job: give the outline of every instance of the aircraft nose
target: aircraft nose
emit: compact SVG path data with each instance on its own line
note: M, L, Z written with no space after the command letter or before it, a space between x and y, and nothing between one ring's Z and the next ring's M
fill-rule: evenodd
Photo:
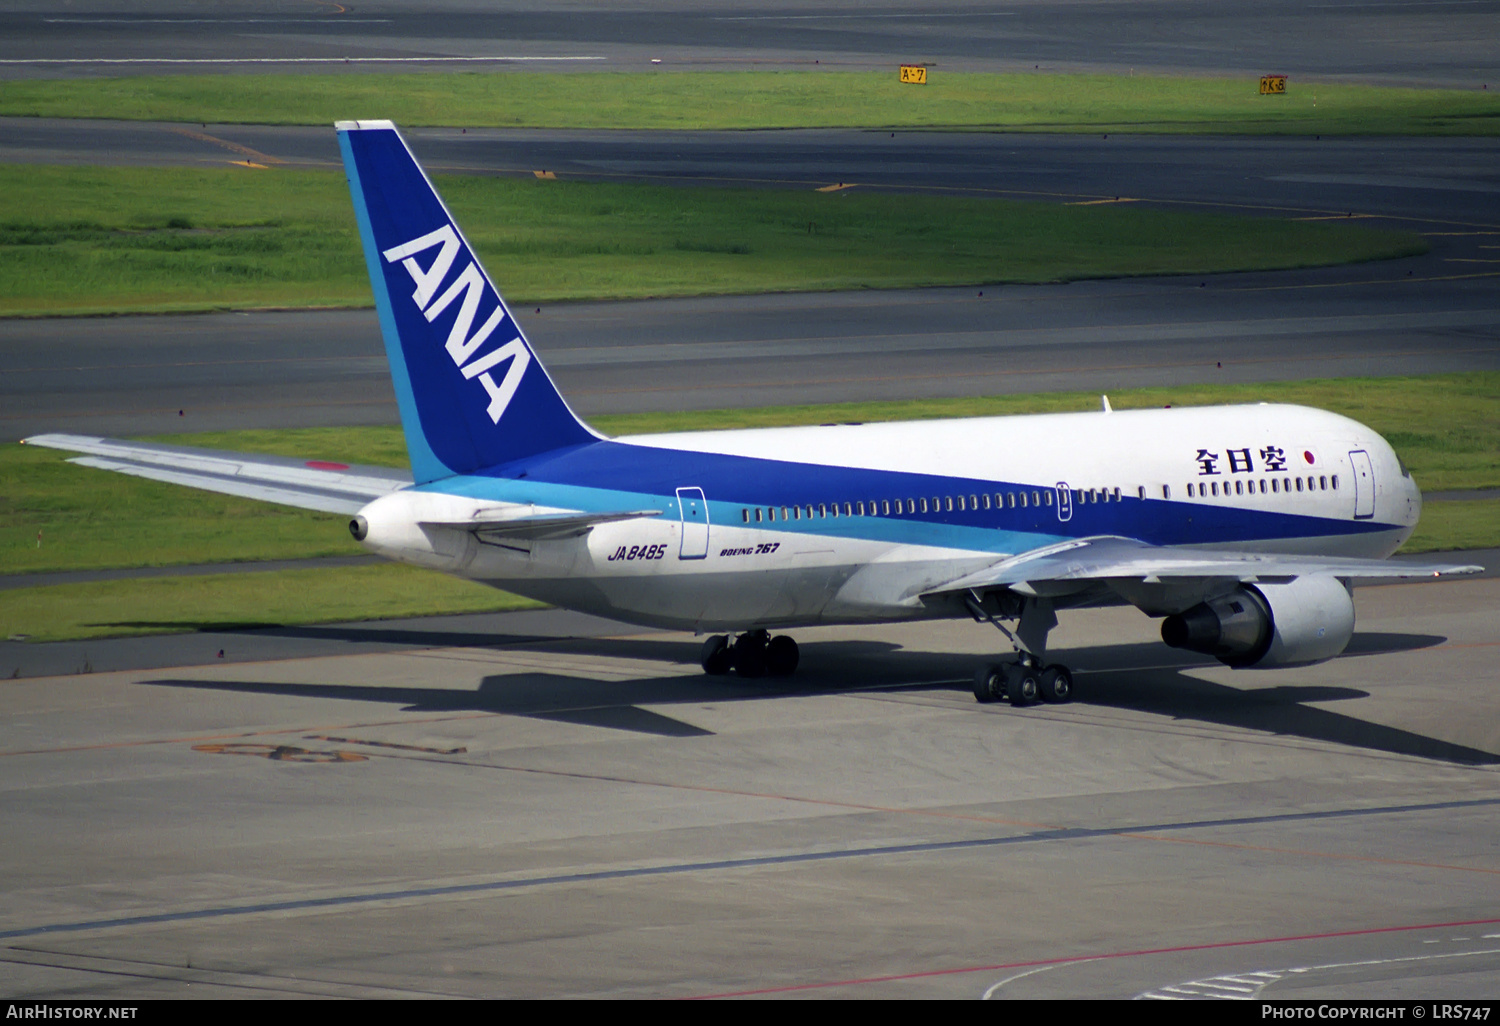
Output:
M1406 492L1407 512L1407 523L1413 526L1417 523L1422 509L1423 501L1421 491L1414 477L1408 474L1402 481Z

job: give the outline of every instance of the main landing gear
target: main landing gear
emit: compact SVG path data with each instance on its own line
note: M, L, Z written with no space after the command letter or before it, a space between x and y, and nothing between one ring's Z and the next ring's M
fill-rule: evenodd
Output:
M1033 704L1039 701L1057 704L1071 702L1073 695L1073 682L1071 672L1065 667L1057 664L1039 667L1032 660L1022 660L984 666L975 674L974 695L980 703L991 703L1004 698L1017 707Z
M770 637L766 630L753 630L740 635L731 643L727 635L713 635L705 641L702 651L702 665L704 672L710 675L725 675L733 668L741 677L754 678L765 676L790 676L795 670L799 661L799 651L796 642L788 636Z
M1016 660L984 666L976 673L973 690L977 701L984 704L1006 699L1015 707L1030 705L1039 701L1056 704L1070 703L1074 694L1073 676L1067 668L1059 664L1045 664L1043 657L1047 635L1057 622L1052 604L1048 599L1013 596L1017 601L999 605L999 614L987 607L981 595L971 592L965 598L966 606L977 621L990 623L1005 634L1017 651ZM1018 618L1017 629L1013 632L999 622L998 615L1012 615Z

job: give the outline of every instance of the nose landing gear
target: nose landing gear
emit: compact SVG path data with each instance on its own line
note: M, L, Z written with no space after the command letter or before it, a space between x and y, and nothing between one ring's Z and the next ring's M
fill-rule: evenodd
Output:
M713 635L704 642L701 660L704 672L710 675L726 675L732 669L742 677L755 678L766 676L789 676L796 670L800 654L796 642L788 636L770 637L766 630L754 630L739 635L732 643L726 635Z

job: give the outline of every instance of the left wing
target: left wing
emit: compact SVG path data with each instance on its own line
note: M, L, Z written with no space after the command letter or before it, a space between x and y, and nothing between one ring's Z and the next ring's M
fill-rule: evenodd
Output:
M927 592L931 596L1004 587L1025 591L1027 586L1124 580L1155 584L1185 579L1233 581L1243 583L1282 583L1298 577L1319 575L1343 578L1431 578L1482 572L1485 568L1475 565L1425 564L1368 559L1157 546L1121 537L1104 536L1070 541L1010 557Z
M25 439L21 443L87 454L67 462L200 489L324 512L353 514L376 498L412 485L412 475L404 470L232 452L64 434L42 434Z

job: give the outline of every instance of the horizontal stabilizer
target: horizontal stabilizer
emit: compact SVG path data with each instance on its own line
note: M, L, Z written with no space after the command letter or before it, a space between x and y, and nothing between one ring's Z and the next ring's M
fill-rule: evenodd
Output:
M410 473L392 468L361 466L65 434L45 434L28 438L22 443L86 454L68 462L194 488L324 512L350 515L377 498L411 485Z
M1430 578L1483 572L1483 567L1472 565L1430 564L1383 560L1156 546L1121 537L1097 537L1072 541L1012 557L927 592L932 595L1011 586L1037 582L1081 582L1111 580L1139 580L1151 583L1175 579L1222 579L1245 583L1282 581L1297 577L1319 575L1346 578Z
M474 533L482 540L498 539L531 540L572 537L584 534L599 524L634 519L661 516L661 510L626 511L590 513L557 513L489 516L459 521L437 522L422 522L420 526L464 530Z

